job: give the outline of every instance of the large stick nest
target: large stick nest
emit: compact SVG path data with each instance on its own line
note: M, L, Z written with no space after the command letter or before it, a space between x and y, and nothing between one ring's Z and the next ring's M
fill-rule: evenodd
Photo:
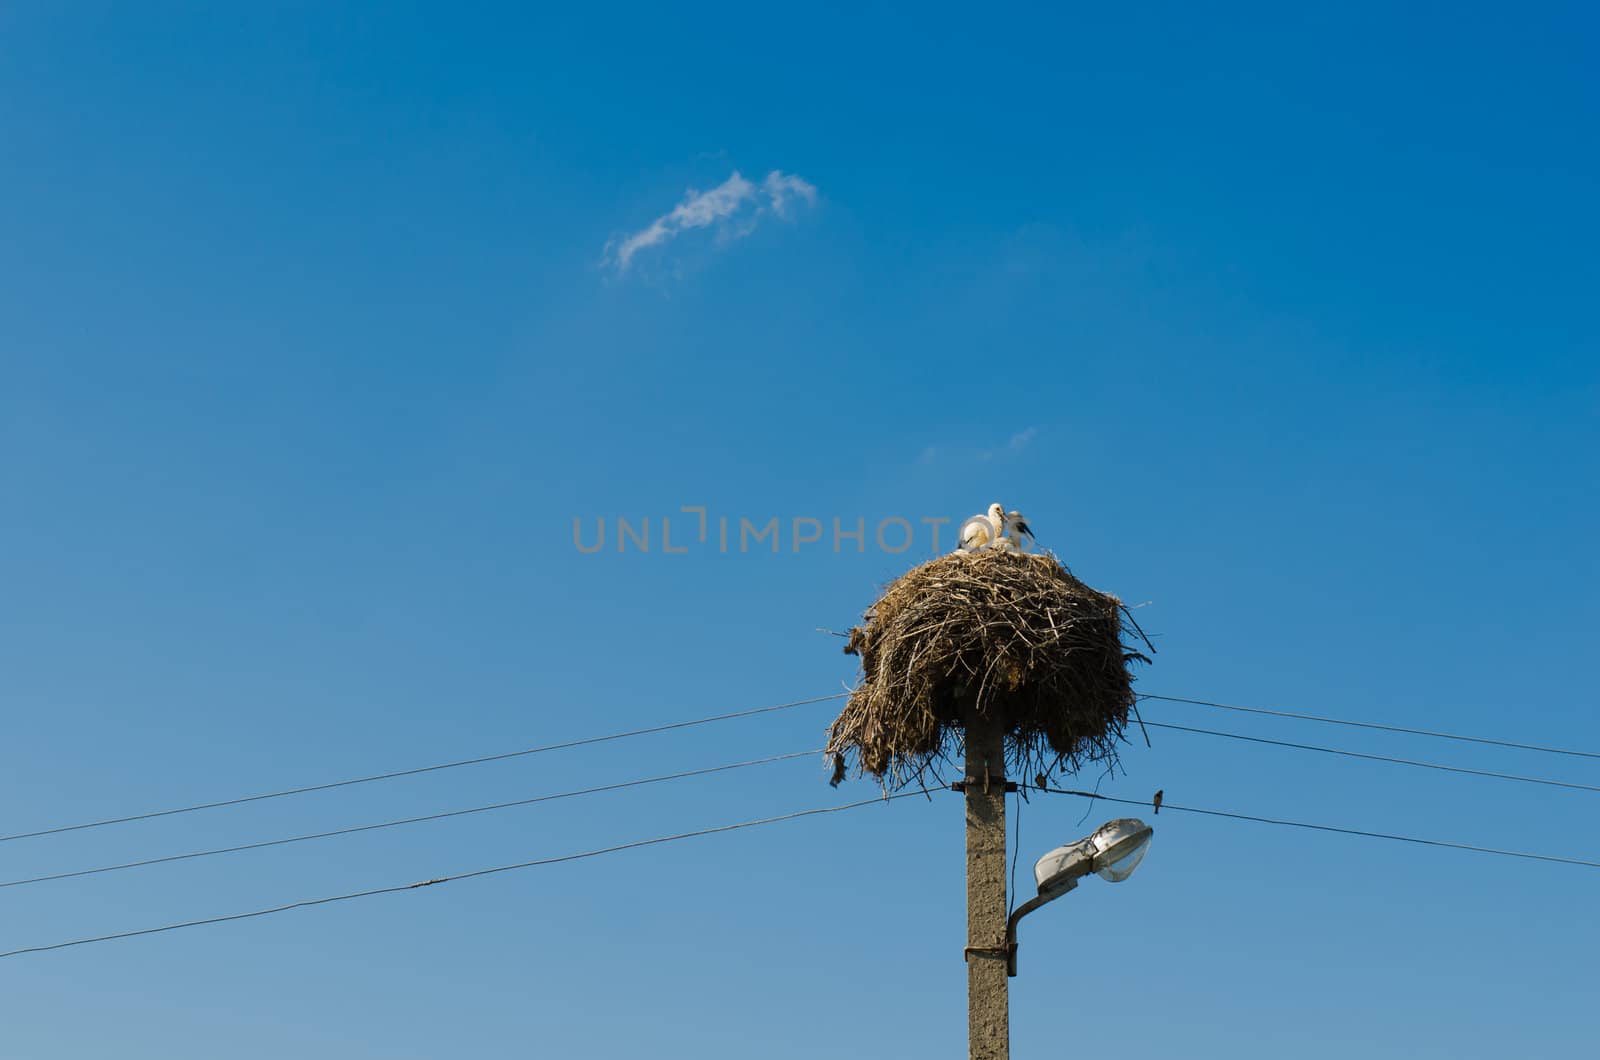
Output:
M1150 660L1124 640L1124 619L1145 648L1150 645L1117 597L1089 588L1052 556L986 551L944 556L914 568L892 583L851 632L845 652L861 657L863 676L829 731L827 753L833 757L835 785L846 775L846 759L853 756L857 774L871 774L889 789L919 780L931 766L934 775L959 745L967 711L1001 722L1005 730L1008 775L1035 780L1058 770L1071 774L1089 762L1116 763L1116 748L1135 702L1129 665Z

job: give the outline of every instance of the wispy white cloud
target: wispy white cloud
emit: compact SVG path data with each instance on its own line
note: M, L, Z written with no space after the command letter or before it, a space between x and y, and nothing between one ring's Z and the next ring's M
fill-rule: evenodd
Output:
M1037 428L1031 426L1011 436L1006 447L1013 452L1022 450L1029 445L1037 433Z
M949 461L963 463L971 461L986 462L1015 457L1030 446L1038 434L1038 427L1030 426L1009 436L1005 444L987 448L976 448L968 446L926 446L916 459L919 465L930 465Z
M607 243L605 261L620 273L627 271L636 255L645 250L663 245L685 231L714 227L719 242L732 242L753 232L764 214L769 211L781 219L789 219L795 202L802 201L808 206L816 204L817 188L798 176L773 170L757 186L736 171L723 183L707 191L689 190L680 204L638 232Z
M795 198L802 199L808 206L816 203L817 189L810 183L795 175L787 175L775 170L767 175L762 186L770 201L774 212L781 218L787 218L790 200Z

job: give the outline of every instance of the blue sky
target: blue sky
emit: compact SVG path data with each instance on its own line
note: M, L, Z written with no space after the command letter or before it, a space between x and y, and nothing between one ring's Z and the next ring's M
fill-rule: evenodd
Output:
M789 545L793 519L956 519L1002 498L1087 580L1134 603L1160 649L1141 689L1600 750L1586 671L1597 614L1597 82L1585 52L1597 26L1579 6L1394 11L1387 5L1013 9L529 9L523 6L19 4L0 12L0 813L3 833L483 754L835 692L854 675L834 638L886 582L925 553ZM10 1056L69 1058L666 1054L720 1057L957 1052L965 1031L960 809L952 794L265 919L0 961L0 1015ZM1552 1055L1592 1050L1593 871L1163 813L1140 875L1116 889L1093 883L1028 921L1012 997L1014 1046L1251 1057ZM3 892L0 948L45 943L425 878L865 797L805 759L631 792ZM1109 793L1594 859L1593 794L1422 772L1166 732L1130 747ZM817 747L833 703L743 721L292 799L0 846L6 879L511 799ZM1147 718L1595 784L1584 762L1149 704ZM685 506L786 526L782 551L661 553L659 523ZM1066 798L1023 806L1022 861L1094 825ZM574 549L572 517L653 520L652 552Z

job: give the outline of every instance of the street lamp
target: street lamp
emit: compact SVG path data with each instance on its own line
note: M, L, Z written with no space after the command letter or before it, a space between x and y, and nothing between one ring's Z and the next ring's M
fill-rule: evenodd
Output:
M1050 851L1037 861L1034 872L1039 895L1015 909L1007 921L1007 976L1016 976L1017 926L1022 917L1074 889L1081 878L1093 872L1109 882L1122 882L1132 875L1147 852L1153 832L1152 827L1137 819L1123 818L1107 822L1087 837Z

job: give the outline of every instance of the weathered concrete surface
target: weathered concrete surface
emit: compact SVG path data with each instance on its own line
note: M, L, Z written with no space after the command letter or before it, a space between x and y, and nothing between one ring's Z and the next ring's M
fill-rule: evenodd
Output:
M1004 732L999 726L970 714L966 719L966 758L965 825L968 911L968 947L969 1047L971 1060L1009 1060L1009 1020L1007 963L1005 954L1006 894L1006 846Z

